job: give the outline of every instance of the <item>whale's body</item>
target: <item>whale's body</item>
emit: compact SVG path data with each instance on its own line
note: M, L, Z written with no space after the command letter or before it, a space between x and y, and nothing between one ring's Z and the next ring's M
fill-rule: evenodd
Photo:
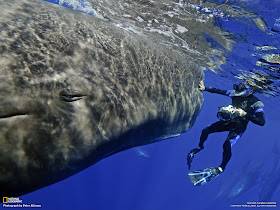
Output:
M194 123L203 103L203 96L197 87L199 82L203 77L203 72L180 54L151 42L147 38L131 34L111 24L87 15L38 0L1 0L0 5L0 158L0 196L19 196L60 181L86 168L104 158L125 149L158 141L189 130Z

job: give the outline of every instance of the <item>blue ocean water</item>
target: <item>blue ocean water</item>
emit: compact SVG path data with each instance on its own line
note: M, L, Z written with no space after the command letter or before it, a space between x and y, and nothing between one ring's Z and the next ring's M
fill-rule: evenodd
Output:
M233 148L233 154L225 172L216 179L206 185L199 187L193 186L187 175L186 155L189 150L197 146L202 129L218 120L216 114L218 106L230 104L231 100L227 97L204 92L205 101L199 117L191 130L176 138L140 147L140 149L132 149L116 154L101 161L89 168L65 180L21 197L25 203L42 204L41 209L65 209L69 210L84 209L107 210L178 210L193 209L197 210L212 209L232 209L231 205L239 204L244 206L248 202L258 202L260 187L266 177L266 171L273 170L273 161L279 161L278 168L274 169L279 171L280 163L280 156L275 148L275 142L280 141L279 134L280 120L279 98L257 95L265 105L266 124L263 128L250 122L245 133ZM243 41L236 45L228 57L227 62L223 67L225 73L220 76L210 71L205 71L205 85L217 87L223 89L231 89L233 84L237 79L231 75L236 75L232 67L250 69L252 64L257 62L251 55L255 46L273 46L277 48L271 53L279 53L280 41L280 1L264 1L247 1L266 21L270 30L274 30L273 34L265 35L256 30L247 30L233 20L222 21L217 19L219 25L225 29L236 33L245 32L242 36L246 38L246 45ZM211 134L205 144L205 148L193 161L193 169L199 169L218 166L222 159L222 146L227 135L227 132ZM245 192L234 198L230 199L226 198L229 193L225 188L236 176L241 178L246 176L255 180ZM277 202L278 208L280 207L280 179L273 187L274 191L269 201ZM244 181L242 185L236 189L237 194L250 181ZM279 174L270 174L272 179L279 179ZM250 168L254 173L248 175ZM252 170L259 162L260 166ZM259 176L253 176L259 172Z

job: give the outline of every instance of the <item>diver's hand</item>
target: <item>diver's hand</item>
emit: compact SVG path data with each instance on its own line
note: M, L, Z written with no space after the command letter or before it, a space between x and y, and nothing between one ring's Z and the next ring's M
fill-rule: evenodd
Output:
M205 89L204 82L202 81L204 80L200 81L199 85L199 89L202 91L206 90Z
M192 162L192 161L194 157L194 152L192 150L188 153L187 157L187 161L188 169L190 169Z
M199 152L204 149L204 146L201 147L199 146L195 148L190 151L189 152L187 156L187 159L188 169L190 169L192 162L193 159L195 154Z
M240 116L243 117L248 113L243 110L239 108L238 109L237 108L235 112Z

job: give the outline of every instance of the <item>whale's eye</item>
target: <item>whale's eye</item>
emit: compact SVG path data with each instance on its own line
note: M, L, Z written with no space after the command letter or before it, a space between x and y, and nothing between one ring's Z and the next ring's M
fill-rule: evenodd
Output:
M87 95L81 93L81 92L73 90L65 89L66 90L62 90L60 93L60 96L61 100L67 102L71 102L76 101L81 99L85 96Z

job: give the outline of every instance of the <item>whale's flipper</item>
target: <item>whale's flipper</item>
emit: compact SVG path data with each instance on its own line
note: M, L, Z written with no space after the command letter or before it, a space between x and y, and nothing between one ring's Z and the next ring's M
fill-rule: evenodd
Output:
M191 172L188 174L191 181L195 186L199 186L207 183L222 173L222 170L218 168L209 168L201 170L196 170Z

